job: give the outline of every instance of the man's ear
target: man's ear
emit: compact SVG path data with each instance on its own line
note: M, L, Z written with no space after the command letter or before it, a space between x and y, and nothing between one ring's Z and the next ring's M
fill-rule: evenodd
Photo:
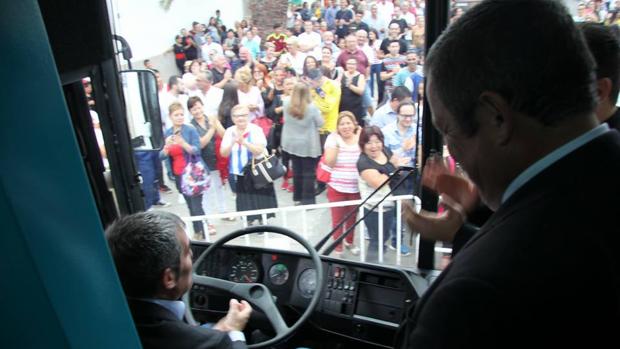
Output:
M602 79L598 79L596 84L597 86L597 94L599 99L599 103L609 99L612 87L612 84L611 79L607 78L600 78Z
M514 120L515 114L504 97L495 92L486 91L481 93L478 100L479 104L479 122L486 122L488 127L492 128L497 145L504 145L509 142L513 134L515 125Z
M177 284L177 280L175 272L170 268L166 268L162 273L161 280L161 285L163 286L164 290L171 290L175 288Z

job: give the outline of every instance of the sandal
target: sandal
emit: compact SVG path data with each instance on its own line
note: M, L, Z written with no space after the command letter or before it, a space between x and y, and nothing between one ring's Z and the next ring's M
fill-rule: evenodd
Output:
M214 225L210 224L208 224L208 229L209 235L216 235L216 229Z

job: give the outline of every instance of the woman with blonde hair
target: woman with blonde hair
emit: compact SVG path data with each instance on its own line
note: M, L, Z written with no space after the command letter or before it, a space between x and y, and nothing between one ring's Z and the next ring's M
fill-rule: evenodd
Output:
M332 168L331 176L327 186L327 197L329 202L360 200L358 181L357 162L360 155L360 149L358 144L361 127L357 124L356 117L349 111L341 111L337 120L337 129L327 137L324 147L324 163ZM355 209L351 206L331 208L332 226L336 227L349 212ZM347 219L346 223L333 233L332 238L336 239L341 236L344 231L355 223L357 216L357 211ZM345 247L354 255L359 255L359 248L354 245L354 230L343 241ZM343 245L338 245L335 250L336 256L340 256L343 251Z
M299 40L295 37L290 37L286 40L287 48L288 52L280 56L280 61L288 67L293 69L297 75L302 75L306 56L299 48Z
M246 105L250 111L250 116L249 121L251 122L256 118L264 115L264 102L261 95L261 92L258 87L254 86L254 81L252 71L247 67L239 68L235 73L234 78L237 83L237 88L239 104Z
M320 111L312 102L308 85L301 83L296 83L290 98L283 101L283 111L284 119L281 142L282 150L289 154L292 162L294 191L293 199L296 204L315 204L314 190L315 186L315 170L318 158L321 154L320 140L318 131L324 122Z

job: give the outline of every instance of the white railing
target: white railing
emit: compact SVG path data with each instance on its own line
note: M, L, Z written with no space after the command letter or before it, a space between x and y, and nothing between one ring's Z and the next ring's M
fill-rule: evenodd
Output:
M307 212L311 210L324 209L338 207L357 206L364 200L351 200L308 205L292 206L247 211L233 212L195 216L187 216L182 218L189 227L193 221L207 221L212 219L235 218L240 217L242 221L242 227L245 228L249 225L247 217L253 215L260 215L263 222L267 222L267 215L272 214L280 214L282 219L282 227L289 228L287 215L298 212L301 212L301 236L308 240L308 235ZM387 197L376 209L379 213L378 218L378 262L382 264L384 260L383 247L383 212L385 203L391 201L395 201L396 217L396 265L401 265L402 257L401 251L402 223L402 200L414 200L416 210L420 210L421 204L420 200L417 196L409 195L400 195ZM365 223L363 220L357 227L360 240L359 246L360 250L359 260L364 263L366 259L366 252L364 235ZM449 253L452 249L440 247L435 247L435 252ZM269 233L264 233L264 246L270 246L269 242L270 240ZM419 234L416 238L415 249L414 247L416 257L419 251ZM361 218L364 214L363 206L359 208L357 219ZM250 236L246 234L245 239L246 245L251 246ZM377 203L381 199L369 199L368 203L373 204ZM211 242L211 238L208 232L205 234L207 242ZM329 227L331 231L331 223Z

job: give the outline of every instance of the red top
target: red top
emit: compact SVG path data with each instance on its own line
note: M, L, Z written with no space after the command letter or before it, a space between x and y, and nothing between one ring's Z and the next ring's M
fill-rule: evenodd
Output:
M287 36L281 32L279 36L278 34L272 33L271 34L267 36L266 41L268 42L272 42L275 46L275 52L281 52L287 48L286 42Z
M336 65L342 67L346 70L346 61L350 58L355 58L357 61L357 69L360 74L364 75L366 74L366 70L369 65L368 59L361 49L358 49L354 52L350 52L346 50L341 51L341 54L337 57Z
M184 155L184 151L181 145L177 144L173 144L168 146L168 153L172 160L172 170L174 175L178 176L182 174L184 169L186 165L186 161Z

